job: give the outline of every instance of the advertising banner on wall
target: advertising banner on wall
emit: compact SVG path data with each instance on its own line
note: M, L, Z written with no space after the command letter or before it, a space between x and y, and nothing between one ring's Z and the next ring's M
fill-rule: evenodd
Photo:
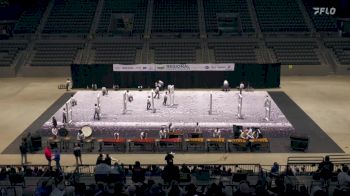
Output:
M235 63L230 63L232 64L139 64L129 65L117 64L113 64L113 71L118 72L159 72L163 71L167 72L188 71L234 71Z

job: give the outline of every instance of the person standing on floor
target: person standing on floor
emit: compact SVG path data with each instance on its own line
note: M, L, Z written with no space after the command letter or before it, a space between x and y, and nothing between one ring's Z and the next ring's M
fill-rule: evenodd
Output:
M70 88L71 82L69 78L68 78L66 81L66 91L69 91L69 86Z
M146 109L149 110L150 110L151 106L150 96L148 96L147 100L147 104Z
M46 159L48 162L48 166L51 166L52 156L52 151L50 147L51 146L46 146L44 150L44 154Z
M61 172L62 169L60 163L60 153L58 149L55 151L54 158L54 159L56 163L56 169L59 169Z
M74 146L73 152L76 160L76 164L77 168L79 165L79 161L81 166L82 165L81 150L81 148L79 144L77 143L75 143Z
M243 82L241 82L239 86L240 95L241 93L242 95L242 91L244 88L245 87Z
M155 89L155 91L154 98L155 98L159 99L160 97L160 90L158 85Z
M95 103L94 114L94 119L100 120L100 109L98 105L96 104Z
M166 106L167 105L168 93L169 92L165 92L165 94L163 100L163 105Z
M65 108L63 108L62 119L62 123L65 124L67 123L67 113Z
M53 128L57 128L57 121L54 115L52 118L52 122Z
M28 151L26 142L22 142L19 148L20 149L21 157L21 164L23 165L27 163L27 153Z

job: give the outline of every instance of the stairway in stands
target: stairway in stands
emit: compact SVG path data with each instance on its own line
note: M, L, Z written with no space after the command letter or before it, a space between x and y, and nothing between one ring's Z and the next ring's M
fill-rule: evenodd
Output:
M209 62L209 54L208 41L207 32L206 34L205 20L204 13L203 0L197 0L198 10L199 28L200 32L201 48L201 59L197 59L200 61L198 62L207 63Z

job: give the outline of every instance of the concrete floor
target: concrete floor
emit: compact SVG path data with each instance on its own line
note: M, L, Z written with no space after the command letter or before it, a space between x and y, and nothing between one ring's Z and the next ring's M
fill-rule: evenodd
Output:
M282 77L281 82L281 89L275 89L284 91L347 153L350 153L350 91L350 76L325 76L323 77ZM0 78L0 130L2 133L0 139L0 151L2 151L27 127L57 99L66 91L57 89L58 84L64 83L65 78ZM263 165L270 165L276 161L282 164L286 163L287 157L295 155L300 156L307 156L322 155L324 154L296 153L239 153L237 154L218 153L214 154L175 154L175 163L210 163L214 164L225 163L260 163ZM111 156L126 164L133 163L139 159L143 164L158 163L164 163L164 154L119 154ZM0 164L20 164L20 155L10 155L0 154ZM28 155L29 161L33 164L47 164L43 154ZM74 155L62 155L62 165L71 165L75 163ZM88 164L94 164L97 156L95 155L83 155L83 163Z

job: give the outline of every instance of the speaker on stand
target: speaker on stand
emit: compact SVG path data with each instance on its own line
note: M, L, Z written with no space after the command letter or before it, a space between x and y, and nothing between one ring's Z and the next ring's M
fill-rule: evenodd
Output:
M308 149L309 141L309 137L304 135L291 135L290 137L290 141L291 149L294 150L300 151L304 151Z

